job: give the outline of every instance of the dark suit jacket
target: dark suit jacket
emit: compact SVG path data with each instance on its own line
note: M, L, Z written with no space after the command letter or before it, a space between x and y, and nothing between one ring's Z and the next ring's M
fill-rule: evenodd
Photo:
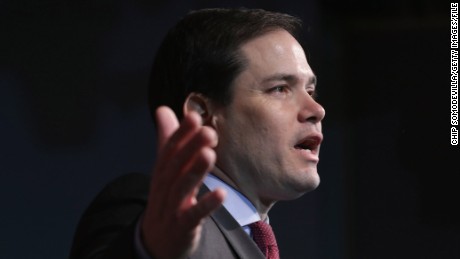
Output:
M135 226L146 205L150 178L142 174L130 174L120 177L107 185L91 204L83 215L78 225L70 255L70 259L85 258L136 258L136 253L134 249L134 236ZM223 206L205 220L202 235L198 249L191 257L192 259L205 258L216 258L220 259L235 258L246 258L255 259L264 257L254 242L244 231ZM204 186L200 193L208 191Z

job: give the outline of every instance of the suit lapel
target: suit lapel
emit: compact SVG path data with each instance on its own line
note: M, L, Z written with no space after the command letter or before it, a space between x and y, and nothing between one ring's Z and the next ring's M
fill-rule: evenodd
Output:
M216 223L218 227L224 235L240 258L259 258L264 259L265 257L257 246L254 242L230 214L223 206L210 216Z
M265 259L265 257L257 246L254 242L237 222L225 208L222 205L219 209L214 212L211 216L212 219L223 234L236 253L238 254L239 258L244 258ZM204 184L200 191L200 196L204 193L210 191Z

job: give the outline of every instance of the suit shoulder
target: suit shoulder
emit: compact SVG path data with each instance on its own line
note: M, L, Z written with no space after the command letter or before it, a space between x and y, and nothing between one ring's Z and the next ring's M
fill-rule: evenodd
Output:
M79 222L71 251L71 258L121 258L119 257L106 257L107 254L122 254L132 254L132 241L134 234L134 228L135 224L145 208L147 200L149 181L148 175L137 173L131 173L119 177L108 183L92 202L82 216ZM123 258L131 258L128 255ZM122 242L119 240L126 240Z

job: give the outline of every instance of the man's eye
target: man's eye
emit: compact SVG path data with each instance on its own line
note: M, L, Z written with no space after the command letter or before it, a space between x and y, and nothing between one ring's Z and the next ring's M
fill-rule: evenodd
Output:
M286 92L287 90L285 86L277 86L270 89L271 92L280 92L278 93Z
M317 98L317 92L313 90L309 91L307 91L310 96L314 99L316 100Z

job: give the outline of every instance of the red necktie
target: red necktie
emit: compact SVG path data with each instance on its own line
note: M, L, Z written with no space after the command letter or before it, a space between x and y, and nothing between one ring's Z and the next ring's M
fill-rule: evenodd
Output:
M263 221L258 221L249 225L254 240L260 249L267 259L279 259L279 252L275 237L273 232L271 226Z

